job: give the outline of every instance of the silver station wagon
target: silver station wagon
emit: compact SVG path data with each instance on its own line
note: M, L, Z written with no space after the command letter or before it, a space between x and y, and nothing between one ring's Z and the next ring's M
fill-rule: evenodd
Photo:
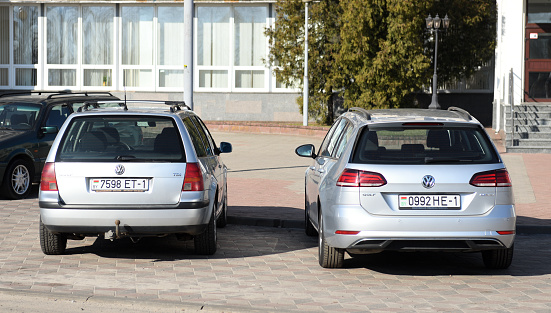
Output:
M110 240L126 237L136 240L145 236L165 236L174 233L180 240L193 239L196 253L209 255L215 253L217 246L217 227L225 227L227 216L227 169L220 157L221 153L232 151L231 144L222 142L218 148L205 125L197 115L182 103L143 101L117 101L118 107L100 108L98 102L86 102L81 112L70 115L54 141L43 170L39 194L40 218L40 240L42 251L46 254L61 254L65 251L68 239L80 240L87 236L100 236Z
M353 108L339 118L330 129L317 153L312 144L302 145L295 150L299 156L315 158L313 164L305 172L305 224L307 234L319 238L319 262L322 267L334 268L343 267L345 251L351 255L375 253L386 250L405 251L437 251L482 252L483 262L488 268L508 268L512 262L516 220L511 182L505 166L482 125L466 111L455 107L447 110L413 109L368 110Z

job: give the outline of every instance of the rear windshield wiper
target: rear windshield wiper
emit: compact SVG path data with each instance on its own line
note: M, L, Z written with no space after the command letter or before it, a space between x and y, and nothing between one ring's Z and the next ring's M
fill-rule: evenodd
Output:
M120 161L124 161L135 160L136 158L135 156L129 155L118 155L115 159Z
M143 162L161 162L158 160L151 159L137 158L136 156L130 155L120 155L115 158L115 159L119 161L124 161Z
M425 164L434 163L456 163L473 162L473 160L471 159L450 158L443 157L439 158L431 157L425 157Z

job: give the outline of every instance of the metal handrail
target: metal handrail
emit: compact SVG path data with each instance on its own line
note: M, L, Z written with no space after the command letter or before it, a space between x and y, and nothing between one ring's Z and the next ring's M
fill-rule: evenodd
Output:
M514 92L513 85L514 82L513 77L513 70L511 67L509 75L509 99L510 109L511 139L510 146L513 147L514 145L515 126L514 123L515 118L514 113L515 115L514 104L514 99L513 90Z

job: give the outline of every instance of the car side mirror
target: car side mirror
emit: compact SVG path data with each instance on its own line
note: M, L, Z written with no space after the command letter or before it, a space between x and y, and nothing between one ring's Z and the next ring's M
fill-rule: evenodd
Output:
M316 158L317 156L315 152L315 146L312 144L307 144L299 146L295 149L295 153L299 156L304 157Z
M59 130L57 126L44 126L40 128L42 129L41 130L42 134L56 134Z
M231 153L232 151L232 147L231 143L225 142L221 142L220 145L219 149L220 153Z

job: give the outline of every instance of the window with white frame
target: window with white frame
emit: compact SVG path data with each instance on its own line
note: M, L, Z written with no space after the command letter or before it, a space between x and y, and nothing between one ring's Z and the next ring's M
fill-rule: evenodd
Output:
M46 9L46 17L47 21L46 28L46 64L47 86L53 86L74 87L78 86L77 80L78 58L79 26L78 28L79 10L79 6L48 6Z
M9 70L10 58L9 23L9 6L0 6L0 86L8 86L9 82Z
M255 6L251 7L239 6L234 8L234 88L262 89L266 86L267 70L262 61L266 58L266 37L264 33L268 16L267 7L263 6Z
M230 18L231 12L230 7L226 6L202 6L197 8L197 32L196 59L198 78L198 88L221 89L229 89L230 53Z
M46 4L42 13L39 5L0 5L0 88L49 89L69 88L74 90L101 89L107 90L128 88L143 91L179 91L183 89L184 71L184 5L168 4L152 5L120 4L118 15L115 5L105 4ZM195 24L195 82L197 90L222 91L253 91L285 90L286 86L277 83L264 63L268 50L267 39L263 32L271 20L270 4L231 4L227 5L196 5ZM40 16L44 16L43 22L38 20Z
M221 91L268 91L270 87L270 70L263 64L267 54L267 39L264 32L269 20L269 5L242 5L206 6L197 6L196 17L196 86L198 90Z
M131 87L138 87L142 90L150 90L154 89L155 76L153 71L154 59L154 25L153 20L155 11L153 6L123 6L121 9L121 43L122 75L122 86Z
M114 63L114 53L115 49L114 42L114 28L115 6L84 6L82 9L82 62L83 87L109 87L113 86Z
M158 6L157 29L158 38L157 41L157 59L158 87L163 88L183 88L184 84L184 17L184 10L183 6L176 7L174 6Z
M25 6L16 5L14 6L0 6L0 87L19 88L32 88L37 86L38 44L38 27L39 7L31 5ZM9 34L14 34L11 38Z

